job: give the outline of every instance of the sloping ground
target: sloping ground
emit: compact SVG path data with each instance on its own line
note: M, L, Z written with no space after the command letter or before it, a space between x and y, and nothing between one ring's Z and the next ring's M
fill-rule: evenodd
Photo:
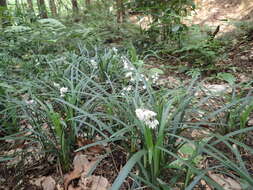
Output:
M253 0L195 0L197 8L192 12L191 16L187 17L184 21L188 25L198 25L203 29L204 33L209 32L213 33L218 26L220 26L219 32L217 33L216 37L223 39L229 42L229 47L226 51L227 57L219 61L216 65L219 68L226 68L217 70L224 71L231 71L231 67L235 75L239 75L237 77L239 81L249 79L253 74L253 6ZM130 17L130 21L139 25L143 28L148 28L148 24L151 22L150 18L144 17L138 18L138 15L133 15ZM171 75L175 74L175 70L174 72L169 74ZM240 26L238 29L238 25Z
M228 32L234 29L234 28L231 24L231 22L235 21L244 20L253 20L253 1L251 0L202 0L197 0L197 10L195 10L190 19L192 23L192 24L207 25L211 27L217 27L219 24L221 27L220 31L221 33Z
M253 76L253 0L196 0L197 8L187 20L192 24L196 24L204 28L210 28L213 32L217 26L220 26L220 29L217 35L218 38L225 39L229 39L231 48L227 53L227 58L216 64L219 65L223 64L227 68L236 68L236 73L239 80L246 80L245 77L248 79ZM236 28L239 24L240 28Z

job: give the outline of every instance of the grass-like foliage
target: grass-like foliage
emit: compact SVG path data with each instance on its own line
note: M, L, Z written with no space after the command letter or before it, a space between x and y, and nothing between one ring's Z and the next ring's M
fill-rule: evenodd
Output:
M243 187L248 188L253 186L252 176L247 161L241 154L245 153L252 155L252 148L246 143L245 139L250 138L247 134L253 130L246 124L253 109L251 91L237 95L235 89L225 97L226 102L217 108L207 102L217 99L217 95L210 93L201 95L202 84L196 76L188 85L183 83L173 90L157 85L157 77L159 70L151 71L143 66L143 62L137 55L136 50L131 46L126 50L121 51L115 48L104 48L98 45L91 45L97 41L92 34L92 29L85 29L78 26L71 31L58 21L51 19L38 20L39 25L9 27L2 31L0 62L0 126L0 140L11 140L15 142L22 140L38 146L45 157L54 155L63 171L68 172L71 166L73 153L86 149L91 146L106 143L114 143L123 147L128 156L128 160L113 183L111 189L119 189L129 175L133 178L132 189L148 186L153 189L193 189L203 180L215 189L223 189L212 177L210 173L222 173L240 182ZM101 140L77 149L75 140L80 136L89 139L99 136ZM205 125L210 129L206 135L199 138L193 138L190 134L193 130L203 131ZM212 156L214 165L203 167L203 163ZM227 79L231 86L235 86L234 81L226 75L222 75ZM11 156L1 157L1 162L11 159ZM225 146L228 151L224 152L220 145ZM198 118L198 122L194 122Z

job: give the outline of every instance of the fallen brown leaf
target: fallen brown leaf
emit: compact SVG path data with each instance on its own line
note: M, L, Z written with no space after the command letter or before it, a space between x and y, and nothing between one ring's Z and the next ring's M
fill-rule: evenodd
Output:
M249 119L247 123L249 127L250 126L253 126L253 118L252 118L250 119Z
M96 145L91 147L90 147L86 149L89 154L100 154L104 152L105 151L105 147L101 145ZM77 145L80 147L86 146L86 145L94 143L92 140L86 139L79 137L77 139Z
M96 160L89 161L86 155L79 154L77 155L76 155L73 162L74 168L74 170L65 176L64 181L64 190L69 190L68 188L72 180L77 179L81 177L81 175L86 177L89 172L94 165L96 161Z
M56 185L56 183L54 179L50 176L46 177L45 177L41 184L41 185L43 189L44 190L54 190Z
M214 173L209 172L209 177L221 186L222 186L224 190L242 190L242 188L240 184L233 179L229 177L225 177L222 175L216 174L212 174Z
M70 174L66 174L64 178L64 190L68 190L68 187L72 180L79 178L80 178L81 174L82 171L78 170L76 170L72 171Z
M96 176L92 175L94 176L85 177L81 177L81 179L79 183L80 187L84 190L106 190L110 188L110 185L107 179L101 176Z
M84 167L89 164L89 160L88 160L86 155L78 154L80 155L76 155L73 161L74 170L82 172Z

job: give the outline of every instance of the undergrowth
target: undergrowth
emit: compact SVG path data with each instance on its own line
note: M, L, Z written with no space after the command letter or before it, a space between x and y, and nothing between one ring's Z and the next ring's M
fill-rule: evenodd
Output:
M212 187L216 189L223 189L212 177L212 173L220 173L237 180L247 190L253 187L252 175L247 161L240 152L245 152L251 155L253 150L244 140L252 137L246 134L252 132L252 127L246 125L252 111L252 90L240 94L236 93L237 87L233 81L227 80L229 86L233 89L232 93L218 95L204 88L197 75L188 83L181 82L176 89L170 89L157 83L160 71L146 68L135 48L127 42L118 48L112 47L105 47L105 43L114 42L123 35L133 38L129 34L117 25L111 25L111 21L86 24L74 24L70 26L54 19L42 19L33 23L8 27L1 31L0 78L0 140L17 144L21 141L37 148L41 157L48 158L53 155L63 172L68 172L75 152L100 144L113 142L117 145L123 147L128 156L128 160L113 183L111 189L118 189L129 175L133 180L131 189L141 188L147 186L153 189L193 189L203 180ZM197 33L193 39L182 35L178 46L171 52L183 54L180 59L192 60L192 64L196 64L202 66L213 63L221 47L218 41L209 39L199 35L198 31L192 31ZM76 142L78 137L94 140L97 136L101 139L77 149ZM196 131L204 131L208 134L196 139L186 134ZM94 16L87 13L83 18L83 23L93 18L99 18L99 14ZM1 155L0 161L5 162L17 155ZM215 165L202 166L209 157L213 158ZM11 143L6 143L2 151L11 150ZM221 144L226 147L227 153L220 149ZM218 108L212 105L213 100L218 102ZM253 85L249 83L244 86Z

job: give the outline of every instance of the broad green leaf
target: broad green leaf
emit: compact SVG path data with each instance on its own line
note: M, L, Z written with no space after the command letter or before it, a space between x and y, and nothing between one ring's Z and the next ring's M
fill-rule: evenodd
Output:
M164 73L161 69L155 68L154 68L150 69L150 71L151 73L164 74Z
M179 152L188 156L192 156L195 152L195 146L192 144L187 143L183 145L179 150Z
M224 80L230 84L231 85L233 85L235 83L236 79L232 74L228 73L219 73L217 77L222 80Z

